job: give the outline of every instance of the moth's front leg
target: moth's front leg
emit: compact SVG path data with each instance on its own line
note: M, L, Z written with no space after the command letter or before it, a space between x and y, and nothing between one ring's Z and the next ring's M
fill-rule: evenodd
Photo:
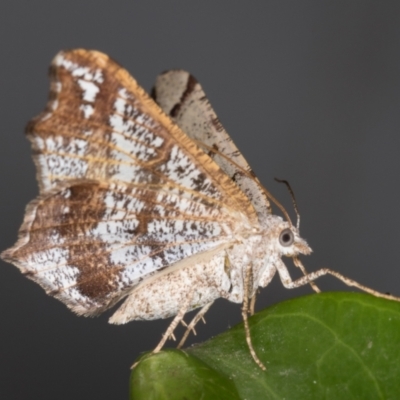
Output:
M393 296L389 294L385 294L372 289L361 284L349 278L348 278L337 272L327 268L322 268L314 272L309 273L302 277L298 279L293 281L289 273L287 268L283 262L279 260L275 265L278 271L281 280L284 287L290 289L295 288L306 285L310 283L320 277L325 275L329 275L333 276L341 281L348 286L357 288L361 290L374 296L391 300L400 301L400 297Z

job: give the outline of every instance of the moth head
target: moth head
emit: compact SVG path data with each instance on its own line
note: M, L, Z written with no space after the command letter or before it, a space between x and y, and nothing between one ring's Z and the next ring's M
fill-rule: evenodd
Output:
M271 231L273 231L273 235L272 239L274 247L279 249L281 255L289 257L295 257L300 254L309 255L312 251L306 241L301 237L297 228L289 223L285 221L283 221L279 218L280 221L276 223L275 228Z
M288 213L282 205L264 188L263 189L268 198L274 203L275 203L282 212L285 217L287 222L282 221L282 220L279 216L277 221L278 221L274 230L274 235L278 242L278 247L281 251L281 254L289 257L295 257L300 254L309 255L312 251L306 241L300 237L299 231L300 223L300 216L295 198L294 193L288 181L276 178L275 179L277 182L285 184L291 196L293 204L297 217L296 228L292 223Z

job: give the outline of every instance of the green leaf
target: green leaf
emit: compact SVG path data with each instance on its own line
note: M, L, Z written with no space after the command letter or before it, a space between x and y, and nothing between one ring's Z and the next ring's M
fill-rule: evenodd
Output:
M183 351L167 349L155 355L146 355L140 359L140 363L133 371L131 375L130 387L131 399L144 399L148 400L169 399L196 399L213 400L218 399L225 400L233 400L240 399L234 383L225 376L207 365L194 356L190 356Z
M145 356L131 374L131 399L237 399L348 399L400 399L400 304L361 293L321 293L290 300L261 311L250 319L252 341L258 356L267 367L267 372L262 371L254 362L247 347L242 324L204 343L183 351L169 350L155 355Z

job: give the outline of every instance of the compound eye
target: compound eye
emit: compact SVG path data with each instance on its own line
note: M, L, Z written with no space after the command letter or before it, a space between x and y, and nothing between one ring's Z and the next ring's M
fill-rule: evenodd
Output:
M294 235L292 231L288 228L285 228L280 234L279 241L282 246L287 247L293 244L294 240Z

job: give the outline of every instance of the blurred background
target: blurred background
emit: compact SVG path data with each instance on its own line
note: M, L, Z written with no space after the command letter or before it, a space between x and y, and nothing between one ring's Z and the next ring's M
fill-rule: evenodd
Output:
M38 192L29 144L23 134L26 123L44 108L48 92L47 67L58 50L79 47L104 51L127 68L145 89L150 90L157 74L169 68L183 68L194 74L201 83L222 122L264 185L294 214L286 188L272 180L277 177L289 180L295 192L302 219L301 232L315 252L302 260L309 271L326 266L377 290L400 295L399 241L400 105L400 1L201 1L35 1L3 0L0 4L0 107L1 111L0 158L0 250L15 243L26 205ZM142 351L153 349L170 321L132 322L124 326L111 326L107 322L112 310L93 320L75 316L60 302L46 295L40 287L22 276L15 267L0 261L0 399L127 399L129 367ZM241 321L239 306L220 299L206 315L207 325L198 327L198 336L190 339L189 344L205 340ZM276 278L259 296L257 309L311 292L309 288L286 290ZM323 290L348 290L345 286L330 276L317 282ZM287 261L293 276L299 276L291 262Z

